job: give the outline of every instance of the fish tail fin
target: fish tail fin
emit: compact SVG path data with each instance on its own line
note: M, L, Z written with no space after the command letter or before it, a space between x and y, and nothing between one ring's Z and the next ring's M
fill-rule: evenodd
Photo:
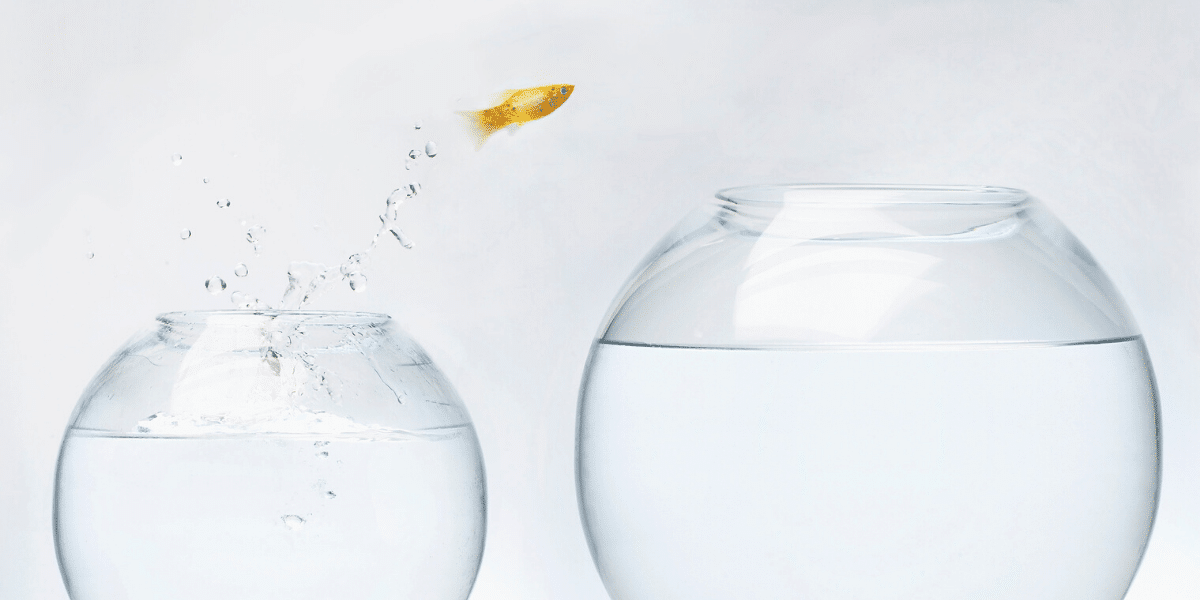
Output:
M475 142L476 150L480 149L491 135L503 127L497 127L488 117L486 109L476 111L461 111L457 113L464 121L469 133Z

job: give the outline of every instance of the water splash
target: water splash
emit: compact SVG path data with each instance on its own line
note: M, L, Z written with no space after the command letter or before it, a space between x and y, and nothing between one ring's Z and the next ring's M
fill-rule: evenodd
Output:
M372 237L367 248L351 255L343 262L331 267L321 263L298 261L290 263L287 272L288 283L279 304L268 304L240 290L232 292L230 298L234 306L243 309L299 310L307 306L333 286L344 281L353 292L364 292L369 281L365 269L371 253L379 246L381 237L389 236L395 239L402 247L412 249L415 243L398 227L400 205L421 193L421 183L414 181L394 190L387 196L380 219L379 228ZM245 230L245 239L252 247L256 256L260 256L261 245L267 230L260 224L249 225L243 219L240 224ZM415 168L421 155L431 158L438 154L437 144L428 140L424 145L424 152L415 148L408 152L405 161L406 170ZM214 294L224 291L224 280L214 276L205 285ZM237 278L248 277L249 270L245 263L237 263L232 271ZM230 199L224 198L216 201L218 208L228 208L231 204ZM183 239L190 237L190 231L184 230ZM420 129L422 124L418 120L413 128ZM215 292L210 285L219 287Z
M289 282L279 308L283 310L296 310L304 307L326 290L332 283L333 277L331 277L333 270L322 264L301 261L291 262L287 273Z

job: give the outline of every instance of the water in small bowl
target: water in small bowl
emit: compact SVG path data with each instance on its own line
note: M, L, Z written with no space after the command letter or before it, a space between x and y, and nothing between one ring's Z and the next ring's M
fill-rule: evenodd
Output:
M163 315L158 325L117 353L84 394L68 429L60 455L55 498L55 531L61 569L72 600L191 598L466 598L472 586L482 553L485 523L484 473L478 443L467 412L451 386L418 346L380 314L219 311Z

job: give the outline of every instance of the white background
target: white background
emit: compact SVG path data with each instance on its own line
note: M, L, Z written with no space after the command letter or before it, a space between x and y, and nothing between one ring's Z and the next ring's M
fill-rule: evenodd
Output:
M0 590L3 599L64 599L52 545L50 513L56 447L78 394L109 354L161 311L229 307L228 295L208 296L202 282L213 273L272 302L282 293L287 260L337 261L367 245L388 192L405 182L420 180L425 192L401 209L412 252L390 242L375 253L366 293L337 290L313 308L374 310L394 315L425 347L458 388L476 422L488 469L490 529L474 599L604 599L579 523L573 484L573 429L577 387L591 339L610 300L638 260L671 225L718 188L747 183L818 181L993 184L1024 188L1041 198L1087 244L1127 299L1144 332L1158 373L1165 440L1164 494L1154 537L1130 599L1194 598L1200 587L1200 369L1200 243L1196 234L1200 186L1200 9L1186 1L1013 2L625 1L583 4L556 2L212 2L7 0L0 9ZM485 107L500 89L551 83L575 83L574 96L557 113L473 149L453 111ZM402 155L432 138L440 154L406 172ZM261 258L244 242L242 221L267 227ZM232 277L238 260L250 264L248 279Z

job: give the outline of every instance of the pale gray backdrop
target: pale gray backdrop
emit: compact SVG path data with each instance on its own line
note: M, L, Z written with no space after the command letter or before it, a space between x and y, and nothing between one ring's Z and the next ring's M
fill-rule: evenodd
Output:
M1200 587L1200 410L1200 249L1196 234L1200 192L1200 11L1188 0L1072 2L705 2L625 0L586 4L542 0L479 2L213 2L7 0L0 13L0 599L64 599L49 529L54 462L63 427L79 392L109 354L160 311L229 307L228 296L206 295L202 282L213 273L272 302L281 294L287 260L338 261L367 243L389 190L419 180L425 192L401 211L415 250L388 243L376 254L366 293L333 292L315 307L393 313L427 348L458 388L475 419L487 463L491 529L474 599L604 599L579 523L573 484L573 426L577 387L591 338L612 296L641 256L676 220L720 187L757 182L977 183L1023 187L1043 199L1091 249L1125 296L1147 336L1161 389L1166 456L1162 505L1154 538L1130 597L1139 600L1191 599ZM574 95L558 113L474 150L453 111L484 107L500 89L552 83L576 84ZM434 139L442 152L406 172L402 155ZM242 222L267 227L262 258L253 258ZM232 265L245 259L252 272L244 281L232 277Z

